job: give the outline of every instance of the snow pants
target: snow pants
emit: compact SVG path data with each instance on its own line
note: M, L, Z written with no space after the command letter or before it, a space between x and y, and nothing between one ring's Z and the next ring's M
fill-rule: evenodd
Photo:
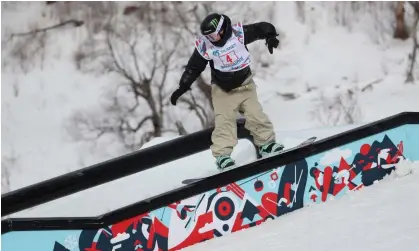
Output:
M275 134L273 129L273 125L266 114L264 113L261 105L258 100L256 89L257 87L254 82L252 76L243 83L243 85L227 93L215 84L212 84L212 100L214 108L215 120L215 128L211 136L212 141L211 150L214 157L225 155L230 155L238 142L237 137L237 119L238 111L242 111L246 120L245 124L245 128L249 130L254 139L254 143L258 146L274 141L275 141Z

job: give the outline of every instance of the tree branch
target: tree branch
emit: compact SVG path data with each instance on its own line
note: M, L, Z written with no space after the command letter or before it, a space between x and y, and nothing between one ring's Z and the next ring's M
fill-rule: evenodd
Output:
M120 74L131 82L131 84L133 84L137 83L134 78L130 75L128 73L120 64L118 61L119 61L113 46L112 43L110 36L111 36L110 32L109 30L106 36L106 40L107 46L110 52L112 60L113 65L116 67L116 72ZM143 93L139 92L138 95L144 95ZM135 93L137 90L134 89Z
M130 126L130 128L133 132L137 132L144 124L146 122L151 119L152 119L152 116L147 116L145 117L139 122L135 128L131 128Z
M185 103L189 106L188 109L190 110L194 110L195 113L200 121L202 126L204 127L205 125L205 121L204 116L199 112L204 110L203 107L196 103L192 95L192 101L186 98L181 97L179 100L180 101Z
M416 56L418 48L419 47L417 35L417 31L419 20L419 3L416 2L416 4L411 3L413 6L415 10L415 17L413 25L412 33L411 34L413 42L412 51L411 55L409 53L410 64L405 82L406 83L413 83L414 81L414 76L413 71L416 60Z
M47 32L48 30L52 30L66 25L68 24L72 24L75 26L73 27L78 27L84 24L84 22L80 20L71 19L54 25L43 28L37 29L27 32L19 33L15 33L11 34L11 37L17 36L15 37L31 35L42 32Z
M188 26L186 19L184 18L184 14L182 14L178 8L178 5L174 3L172 3L174 8L175 9L177 14L180 19L182 24L183 24L183 28L191 35L195 35L195 32L191 30Z

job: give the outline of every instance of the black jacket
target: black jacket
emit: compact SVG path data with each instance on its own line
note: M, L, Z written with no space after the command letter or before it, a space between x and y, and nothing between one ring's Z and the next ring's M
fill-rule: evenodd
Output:
M183 73L179 84L179 88L182 92L186 92L197 78L205 69L209 61L211 69L211 83L216 84L225 91L228 92L235 88L239 87L251 74L251 70L249 66L241 70L233 72L222 72L215 69L214 66L213 61L204 59L195 48L193 53L188 62ZM275 27L271 23L265 22L256 23L247 25L243 25L245 42L245 45L249 44L257 40L278 36Z

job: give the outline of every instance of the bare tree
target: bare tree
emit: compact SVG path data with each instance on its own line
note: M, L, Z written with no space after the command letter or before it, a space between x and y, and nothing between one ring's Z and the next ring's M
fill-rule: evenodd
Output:
M2 164L1 171L1 189L2 193L6 193L10 191L10 167L7 165L2 161L1 166Z
M177 131L182 134L188 133L180 118L169 116L168 109L181 110L185 108L194 114L203 128L213 125L213 114L211 100L211 86L204 74L197 79L192 92L188 93L179 100L182 106L172 107L168 105L168 97L176 86L179 79L179 68L190 55L193 37L199 33L199 24L206 15L215 10L234 16L241 14L240 18L254 18L254 10L247 5L238 6L247 13L234 9L217 7L215 2L144 2L128 3L96 2L51 2L47 5L52 19L58 19L60 23L69 24L68 20L82 20L87 33L87 39L74 54L74 59L78 69L87 72L104 73L119 77L101 110L80 112L72 115L70 130L77 139L96 139L108 134L116 135L124 145L131 148L141 144L153 137L159 136L165 131ZM36 27L20 38L29 38L35 35L43 39L42 48L45 48L47 29ZM267 68L266 61L260 64L257 58L253 64ZM30 47L37 44L31 42ZM79 21L72 24L81 24ZM187 50L179 48L191 48Z
M116 2L108 1L61 1L59 2L54 2L49 4L48 8L50 16L62 22L69 19L74 19L83 20L85 24L84 26L86 30L87 29L89 36L100 33L104 30L106 25L108 21L108 17L114 16L120 9L121 5Z
M165 115L168 104L168 98L171 94L170 81L169 77L176 69L174 56L178 46L176 42L167 43L168 40L176 41L176 34L169 34L158 31L158 26L152 29L148 26L139 24L126 19L117 21L113 19L106 28L105 37L101 44L96 44L92 51L87 52L82 65L99 67L102 73L107 73L118 76L121 82L113 89L114 94L104 106L103 111L103 117L94 117L77 114L73 117L73 127L82 132L90 132L90 136L85 139L92 139L92 131L96 138L108 133L117 134L126 147L130 148L137 147L148 141L153 137L161 136L164 131L174 131L173 127L165 123Z
M182 97L177 107L169 106L169 97L178 84L181 67L184 61L191 55L182 50L182 46L190 46L195 31L200 21L202 8L201 4L191 3L161 2L139 2L134 4L124 5L115 3L112 9L103 8L103 15L101 19L93 18L102 29L96 32L91 32L92 26L85 22L89 35L85 42L81 44L74 57L77 68L82 71L97 74L107 74L118 77L114 87L109 91L106 101L99 110L81 111L74 113L66 127L75 140L95 140L108 136L117 138L127 149L136 148L154 137L160 136L165 132L176 132L180 134L188 134L184 124L184 120L180 114L195 114L202 128L207 128L213 124L213 117L210 99L210 86L202 76L198 78L196 88ZM61 13L71 13L68 8L76 8L72 5L67 5L67 9L62 6ZM79 13L80 18L92 19L87 14ZM171 110L178 110L173 115Z
M395 10L395 15L396 23L393 36L395 38L404 40L408 38L409 36L405 22L405 10L404 6L405 2L403 1L398 1Z
M407 73L407 77L405 81L405 83L413 83L414 81L414 72L413 74L415 64L416 62L416 57L417 51L419 47L418 38L417 36L419 19L419 3L417 2L410 2L410 3L414 9L415 13L414 23L413 21L411 36L412 38L412 52L409 56L410 65Z
M352 124L358 122L362 116L360 108L358 104L357 97L358 90L349 89L341 93L337 93L330 97L326 97L322 92L319 99L318 103L315 107L311 112L311 116L319 121L322 125L326 125L333 126L341 124Z
M76 54L76 62L80 70L92 72L100 69L102 73L110 73L118 76L123 82L114 89L114 94L102 109L104 115L101 119L86 113L77 113L73 115L71 124L68 128L73 136L77 139L96 139L106 134L115 134L127 148L135 148L154 137L161 136L163 132L171 131L183 134L188 133L180 120L172 121L168 109L173 109L169 104L169 96L176 87L178 78L173 78L180 70L179 57L179 48L182 44L182 32L176 27L170 29L164 21L162 14L158 15L160 8L150 3L144 3L140 6L135 7L131 6L123 12L130 17L112 17L106 26L104 39L96 38L86 41ZM180 99L180 103L186 104L188 110L192 110L204 128L212 125L212 111L209 100L210 96L208 92L209 87L202 78L198 78L198 91L191 92ZM201 88L204 92L200 92Z
M296 6L296 9L297 15L301 22L304 23L306 22L306 17L305 2L303 1L297 1L295 2Z
M397 2L391 1L337 1L335 2L321 2L320 5L328 10L327 18L350 31L357 29L361 29L365 31L372 41L378 44L382 41L386 40L392 37L395 31ZM316 15L316 11L309 12L307 10L305 19L308 25L313 26L310 22L317 22L322 19L315 18L310 20L309 16ZM316 6L312 5L311 10L316 10ZM368 23L364 21L368 19ZM306 6L305 9L309 10Z
M69 19L49 26L40 28L37 24L33 24L33 28L26 32L14 33L7 35L2 41L2 46L7 48L1 50L7 53L2 58L2 65L6 67L10 67L14 69L16 65L19 67L22 72L27 73L30 69L32 67L38 64L43 67L48 32L62 28L71 26L72 27L78 27L84 24L82 20Z
M12 152L8 155L2 154L1 169L1 190L2 194L5 193L9 192L11 189L11 176L12 170L17 168L18 157L13 149L12 148Z

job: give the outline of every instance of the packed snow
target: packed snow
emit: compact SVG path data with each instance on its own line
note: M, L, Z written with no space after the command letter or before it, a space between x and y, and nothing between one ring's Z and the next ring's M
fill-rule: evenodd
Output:
M316 136L322 137L322 133L310 130L333 126L350 128L405 111L419 111L417 100L419 93L418 81L409 85L404 83L412 41L408 39L404 41L392 39L388 26L393 14L378 6L374 15L381 15L383 24L369 18L371 10L366 9L355 13L345 12L345 4L307 2L301 10L295 2L276 2L270 20L280 31L281 47L272 55L268 53L261 40L248 47L251 51L259 47L264 48L257 56L269 66L260 68L255 77L259 97L265 111L271 117L279 139L288 147L316 132ZM106 74L89 74L79 71L74 62L74 53L86 36L86 32L83 27L76 29L70 27L53 32L48 39L45 54L24 72L13 66L13 59L2 57L2 171L7 167L9 180L8 189L14 190L127 153L119 143L107 138L94 142L72 141L64 127L75 110L96 108L107 97L113 83L120 80ZM14 216L82 216L97 215L179 186L179 182L186 177L214 172L213 160L209 152L205 152L115 181L35 208L19 212ZM2 40L7 34L28 31L37 23L40 28L56 23L56 17L43 2L29 2L16 5L2 3L2 14ZM245 163L255 157L250 143L242 140L232 156ZM332 112L328 109L339 95L346 108L355 108L350 120L340 117L339 107ZM248 2L257 15L253 17L245 16L249 23L264 20L266 6L257 2ZM184 119L187 130L197 131L196 119ZM78 209L76 202L87 201L101 206ZM164 135L142 147L176 137L176 135ZM238 11L230 13L234 23L243 18ZM194 164L197 159L206 164L198 167ZM170 181L155 178L162 176L171 177ZM282 95L290 92L294 98L289 99ZM345 22L336 23L342 13ZM2 55L11 48L2 46ZM340 131L325 129L330 131L329 136ZM419 77L419 71L416 66L415 75ZM183 108L171 108L175 111Z
M235 22L246 18L247 22L270 21L280 30L280 48L270 55L265 48L257 55L268 67L259 67L255 77L259 97L265 111L271 117L279 141L290 147L311 136L322 138L404 111L418 111L419 82L405 83L412 43L411 38L404 41L392 39L392 20L394 13L382 7L385 3L352 12L345 3L333 3L305 2L301 9L295 2L275 2L271 15L266 14L266 3L249 2L226 12ZM55 23L57 18L42 1L16 4L2 2L2 85L1 89L2 121L2 177L7 166L7 189L1 191L14 190L127 153L121 145L107 138L94 142L72 141L64 127L75 110L96 108L105 100L114 83L121 80L107 74L91 75L78 70L74 62L74 53L86 36L86 32L83 28L57 30L48 38L45 53L24 72L18 66L12 67L14 61L3 56L10 48L3 40L8 34L28 31L36 24L41 28ZM340 199L302 209L261 226L193 246L185 250L291 250L295 251L316 250L419 250L419 230L418 171L416 166L413 174L398 178L395 173L377 184L349 194ZM23 211L13 214L8 217L35 217L96 216L181 186L180 181L187 178L216 172L209 150L194 155ZM241 165L255 159L254 149L248 141L241 140L232 155ZM145 148L177 137L177 135L169 134L153 139L141 147ZM186 128L191 132L198 130L196 120L186 116L183 121ZM256 15L243 17L238 10L249 5ZM354 108L350 118L339 117L343 108ZM248 47L251 51L264 46L262 41ZM338 96L344 106L331 109L336 103ZM407 8L407 23L411 23L411 9ZM416 64L414 75L419 79L419 68ZM173 81L180 78L180 70ZM400 176L410 172L399 172ZM176 107L174 113L182 108Z
M281 46L272 56L264 48L259 56L270 65L257 72L255 78L261 103L273 122L277 131L301 130L324 126L343 125L350 123L366 123L404 111L418 111L417 100L419 93L419 84L403 84L408 66L408 54L411 50L411 38L404 41L391 39L391 24L392 14L379 3L373 12L367 8L353 13L346 10L345 3L318 3L306 2L302 10L293 2L276 2L272 17L267 17L280 31ZM26 73L19 72L19 67L11 67L13 60L2 58L2 163L9 167L10 181L9 190L13 190L127 153L118 142L103 139L97 142L74 142L63 127L74 110L95 108L103 101L116 79L106 74L93 75L80 72L74 64L74 53L86 35L83 27L76 29L68 27L51 33L43 60L34 61L34 66L28 68ZM2 38L11 33L28 31L35 23L43 27L55 23L57 18L43 2L28 2L12 7L2 3ZM350 88L354 94L351 99L343 100L348 107L355 103L354 121L327 119L331 112L326 109L336 95L343 95ZM258 2L248 2L257 16L253 17L245 16L249 23L264 20L264 5ZM184 120L187 130L197 131L196 119ZM291 93L298 98L288 100L278 94ZM243 19L236 10L232 15L233 21ZM248 48L264 47L263 42L259 41ZM10 48L2 46L3 55ZM373 14L380 17L376 20L369 18ZM406 8L407 14L411 13L411 8ZM415 72L419 77L419 71L417 66ZM217 6L222 10L223 2Z
M183 251L213 250L222 251L238 250L243 251L251 250L272 251L281 250L304 251L308 250L315 251L329 251L378 250L383 251L404 250L414 251L419 250L419 199L417 195L419 191L419 162L408 164L407 170L413 170L412 174L400 178L394 173L376 184L357 191L353 191L338 199L319 204L315 204L284 215L275 220L266 222L259 226L237 232L224 237L218 238L183 249Z

